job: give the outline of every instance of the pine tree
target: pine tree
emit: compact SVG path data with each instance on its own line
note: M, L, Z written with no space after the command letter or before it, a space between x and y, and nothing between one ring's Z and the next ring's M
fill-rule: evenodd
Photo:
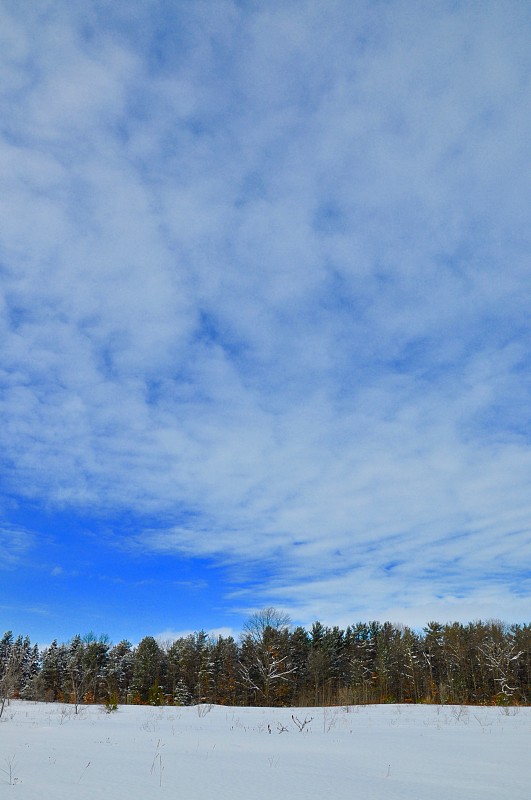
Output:
M148 702L150 691L156 682L158 683L161 677L162 671L163 653L159 645L153 637L149 636L142 639L134 653L134 662L133 671L132 688L142 702Z

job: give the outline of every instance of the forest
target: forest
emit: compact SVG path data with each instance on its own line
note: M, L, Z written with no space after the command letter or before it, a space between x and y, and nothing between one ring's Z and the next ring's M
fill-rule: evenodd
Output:
M315 622L310 629L291 626L287 617L272 607L251 615L238 639L228 636L211 637L202 631L164 642L147 635L135 646L125 640L112 644L107 636L77 635L65 644L54 641L42 650L27 637L7 631L0 641L0 716L10 698L81 704L99 703L111 710L122 704L187 705L207 703L237 706L320 706L389 703L471 704L483 705L529 705L531 697L531 624L508 625L498 621L441 624L432 621L420 631L387 622L358 623L343 629Z

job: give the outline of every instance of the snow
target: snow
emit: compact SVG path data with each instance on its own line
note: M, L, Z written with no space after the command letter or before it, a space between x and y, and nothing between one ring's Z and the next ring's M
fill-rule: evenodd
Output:
M147 796L183 800L240 800L270 798L305 800L330 796L337 800L360 798L368 800L528 800L531 796L531 708L486 708L455 706L365 706L303 709L253 708L210 706L156 708L124 705L110 715L98 706L82 707L77 717L72 706L12 701L0 721L0 797L21 800L104 798L108 800L136 800ZM300 732L291 714L302 724L311 718Z

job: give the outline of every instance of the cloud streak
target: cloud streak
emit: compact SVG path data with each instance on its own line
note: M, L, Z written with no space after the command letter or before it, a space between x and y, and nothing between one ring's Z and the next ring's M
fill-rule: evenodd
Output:
M0 568L12 568L17 565L31 549L33 544L33 537L30 531L7 525L2 525L0 528Z

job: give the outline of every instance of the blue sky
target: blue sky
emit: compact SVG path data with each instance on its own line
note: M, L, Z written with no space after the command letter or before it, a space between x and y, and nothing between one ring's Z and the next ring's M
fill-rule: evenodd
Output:
M529 621L531 589L531 258L529 212L531 205L531 7L525 2L406 2L186 0L22 3L0 0L0 625L42 642L89 631L132 640L202 629L238 632L248 613L270 604L289 612L294 622L340 624L379 618L421 627L431 619Z

